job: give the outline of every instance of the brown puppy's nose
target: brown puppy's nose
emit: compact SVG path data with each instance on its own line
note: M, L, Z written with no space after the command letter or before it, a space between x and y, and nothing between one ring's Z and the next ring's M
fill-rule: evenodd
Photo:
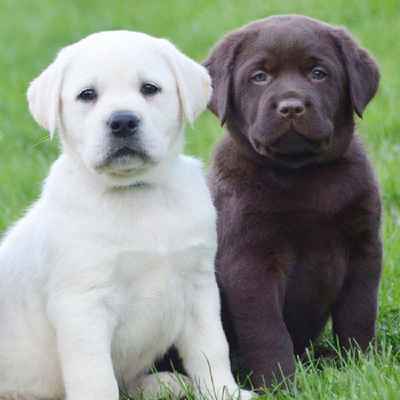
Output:
M304 104L301 100L292 98L293 99L289 99L283 100L278 104L277 111L282 118L296 118L302 116L305 112L305 108Z

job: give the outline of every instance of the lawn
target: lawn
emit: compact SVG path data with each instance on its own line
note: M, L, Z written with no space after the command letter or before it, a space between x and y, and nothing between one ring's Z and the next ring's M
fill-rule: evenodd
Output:
M400 269L396 268L400 261L400 180L398 176L400 169L400 45L400 0L201 0L113 0L0 0L0 233L21 215L24 210L38 195L50 164L57 156L57 139L50 143L45 132L36 125L28 112L25 94L28 83L51 61L59 48L95 31L113 29L126 29L137 30L168 38L194 59L203 60L211 46L224 33L252 20L273 14L300 13L319 18L334 24L347 26L376 57L382 69L382 80L379 94L367 109L363 120L359 122L359 129L366 143L381 184L385 215L382 231L385 249L385 264L380 296L380 314L376 348L366 356L353 356L338 362L317 362L310 355L310 362L298 365L297 381L284 387L277 387L265 394L267 399L361 399L400 399ZM207 162L216 141L220 138L222 131L214 117L208 111L188 130L186 151Z

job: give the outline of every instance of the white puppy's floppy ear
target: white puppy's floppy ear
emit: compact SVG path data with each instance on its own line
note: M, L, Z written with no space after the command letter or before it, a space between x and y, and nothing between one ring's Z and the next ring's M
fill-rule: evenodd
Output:
M185 55L166 39L160 39L165 57L175 76L181 103L184 114L187 120L192 124L195 120L206 108L211 97L212 90L211 83L211 79L207 71L204 67Z
M51 138L52 138L59 125L59 121L61 101L61 90L67 56L67 48L63 48L54 61L35 79L31 83L28 89L27 95L30 112L38 124L49 132Z

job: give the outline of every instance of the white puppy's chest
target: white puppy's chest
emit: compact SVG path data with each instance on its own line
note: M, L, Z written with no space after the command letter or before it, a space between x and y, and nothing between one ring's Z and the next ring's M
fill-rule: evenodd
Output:
M202 214L201 206L194 215L192 209L193 201L182 197L176 201L164 195L147 197L139 193L130 203L128 193L126 202L119 200L118 204L108 204L102 212L103 218L88 213L82 221L82 225L72 227L71 236L79 237L79 250L74 256L79 256L80 252L92 254L96 254L96 265L88 266L88 287L98 287L100 293L105 287L108 291L105 299L109 308L116 318L116 327L113 334L112 351L116 373L120 381L130 381L144 369L149 368L156 358L162 355L179 337L192 306L194 285L199 275L204 274L205 264L211 275L215 248L213 220ZM85 230L85 226L96 227L96 229ZM81 276L85 276L84 270Z
M115 332L113 344L113 355L115 360L116 368L121 371L128 371L132 374L139 373L142 368L148 368L157 356L162 355L171 344L175 342L183 327L185 316L191 307L186 291L191 282L186 282L185 275L180 272L181 266L177 260L177 255L170 256L163 254L158 258L153 256L152 265L147 264L148 271L142 270L141 276L133 279L127 279L127 274L122 274L119 286L123 301L121 305L119 320ZM136 369L129 365L132 360L136 360ZM181 256L183 261L186 256L183 252Z

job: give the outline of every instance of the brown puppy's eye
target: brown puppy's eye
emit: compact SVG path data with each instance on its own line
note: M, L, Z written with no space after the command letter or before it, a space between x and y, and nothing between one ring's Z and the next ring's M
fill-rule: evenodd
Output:
M311 70L311 79L316 80L323 80L327 75L326 71L321 67L317 66Z
M253 83L258 84L263 84L267 82L269 78L268 74L264 71L258 70L251 75L250 79Z
M92 88L87 88L89 89L86 89L81 92L80 93L77 98L82 101L87 102L91 102L96 100L98 95L97 94L96 90Z

